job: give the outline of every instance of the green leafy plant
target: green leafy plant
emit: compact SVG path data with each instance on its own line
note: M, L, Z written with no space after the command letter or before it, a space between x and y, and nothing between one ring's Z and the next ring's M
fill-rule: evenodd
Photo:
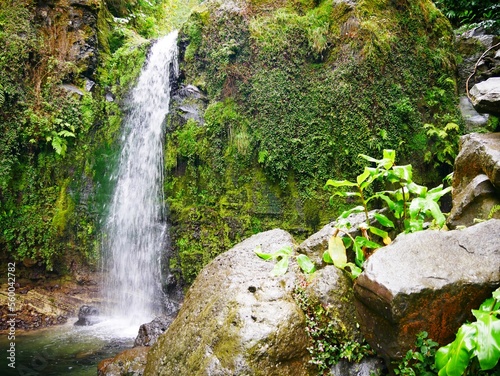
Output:
M375 168L366 166L362 174L358 175L355 182L344 180L328 180L324 188L335 188L330 200L332 202L336 196L358 199L361 204L343 212L337 220L337 230L330 241L329 248L323 257L323 261L332 263L343 269L349 265L352 274L354 278L359 274L359 270L348 263L345 255L346 249L352 246L355 254L355 264L361 269L366 257L366 249L378 249L382 244L372 241L371 237L375 236L381 239L381 243L388 245L391 241L389 232L380 228L393 229L407 233L423 230L425 221L432 219L438 228L443 227L446 219L438 204L439 199L451 190L451 186L446 188L441 185L432 189L416 184L412 179L412 165L401 166L395 165L395 150L383 150L383 159L376 159L366 155L359 155L363 159L376 164ZM370 203L377 199L385 203L394 221L387 216L381 213L374 214L373 220L378 223L378 227L371 225L369 213ZM352 237L347 230L352 227L348 217L355 213L364 213L366 221L359 226L362 236ZM392 190L383 190L370 194L366 194L371 190L371 186L376 180L387 186L392 187ZM338 238L338 232L343 232L348 237ZM344 191L342 187L353 187L353 191Z
M278 276L283 275L287 272L289 265L290 258L294 257L302 271L307 274L313 273L316 269L314 263L310 260L308 256L302 254L296 255L298 256L293 255L293 250L291 246L286 246L273 253L267 253L261 252L260 246L253 251L261 258L265 260L278 260L275 266L271 272L271 276Z
M456 123L450 122L445 125L444 128L440 128L432 124L424 124L424 128L426 129L426 133L432 143L431 146L431 150L427 151L424 156L424 161L428 163L432 163L433 167L438 167L443 164L453 166L456 157L458 152L458 143L460 135L460 127Z
M428 338L428 333L424 331L418 334L415 345L417 349L408 351L405 356L400 362L396 363L396 368L394 370L395 375L408 376L432 376L436 375L436 368L434 364L434 358L438 344L439 343L435 342Z
M496 366L500 358L500 287L492 293L492 298L488 299L480 306L478 310L471 310L476 320L475 322L463 324L458 331L455 340L449 344L441 348L436 352L435 361L436 366L439 371L438 376L450 376L477 375L479 370L491 370Z

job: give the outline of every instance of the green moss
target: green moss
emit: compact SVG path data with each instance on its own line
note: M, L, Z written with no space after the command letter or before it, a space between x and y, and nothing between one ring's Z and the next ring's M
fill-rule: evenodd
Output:
M343 203L330 208L323 187L328 178L353 178L353 173L361 168L359 154L376 155L386 148L395 148L403 163L411 161L417 171L426 171L423 156L429 147L422 126L428 122L443 124L457 115L453 76L452 28L429 1L396 2L380 1L359 1L355 7L324 1L249 1L242 11L222 9L217 1L206 2L203 8L192 14L180 33L181 62L185 83L201 84L209 100L203 125L191 123L169 123L175 132L167 136L167 166L166 191L171 212L174 245L179 252L181 272L188 283L205 262L254 232L279 227L290 230L300 241L334 218ZM417 181L428 184L422 176Z

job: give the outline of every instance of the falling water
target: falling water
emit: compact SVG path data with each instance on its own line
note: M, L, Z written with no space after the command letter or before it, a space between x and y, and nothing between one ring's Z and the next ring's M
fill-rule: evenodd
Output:
M166 223L164 218L162 185L163 181L163 153L164 121L169 108L170 92L170 79L177 76L178 71L177 58L177 33L173 32L157 41L152 47L148 59L141 73L136 87L132 90L128 104L130 111L125 120L122 141L122 147L115 187L105 228L104 253L106 276L104 283L105 297L109 307L108 313L116 317L124 316L132 323L142 323L154 317L161 297L161 279L160 254L165 245L166 233Z

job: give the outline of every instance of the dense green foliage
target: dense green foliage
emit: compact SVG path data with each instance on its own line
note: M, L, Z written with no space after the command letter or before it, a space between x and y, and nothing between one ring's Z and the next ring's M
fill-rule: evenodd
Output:
M497 0L433 0L436 4L453 23L457 27L461 27L482 26L492 32L500 32L500 5Z
M387 148L396 149L403 163L412 160L416 175L425 176L425 183L439 181L439 169L430 170L428 166L441 161L424 161L422 156L433 148L423 124L428 123L441 130L450 122L462 125L455 105L454 60L452 51L453 33L448 22L430 1L422 0L407 2L361 1L354 7L328 1L245 1L233 9L214 0L203 3L183 26L180 33L182 83L197 85L206 95L205 124L196 124L195 120L171 122L173 132L167 136L167 176L166 189L173 226L172 240L179 254L175 267L180 267L187 281L212 257L253 232L278 226L288 230L300 239L337 216L344 204L337 201L331 209L326 206L327 197L322 184L331 176L351 178L361 164L357 157L361 154L375 155Z
M162 29L167 30L178 25L193 2L122 2L133 7L120 15L121 19L115 19L101 1L93 0L88 2L89 7L72 8L67 2L57 1L44 5L31 0L19 1L1 0L0 14L0 141L0 257L23 261L28 265L35 264L60 272L68 271L83 262L95 265L100 253L99 224L104 215L103 210L112 189L109 174L114 165L118 149L116 142L123 116L120 107L121 101L140 70L150 42L142 37L154 37ZM75 46L93 46L92 53L75 54ZM86 20L76 29L70 26L70 14L77 20ZM90 83L96 83L89 92L85 87Z

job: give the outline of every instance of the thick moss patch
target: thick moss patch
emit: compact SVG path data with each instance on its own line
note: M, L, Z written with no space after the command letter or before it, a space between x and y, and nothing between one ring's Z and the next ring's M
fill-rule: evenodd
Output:
M166 189L170 210L173 246L178 252L178 271L188 283L207 261L248 235L277 226L289 230L300 239L335 217L339 209L328 206L323 186L328 178L350 178L360 169L358 154L378 155L386 148L396 149L401 163L410 162L421 172L427 169L422 157L429 146L423 123L435 123L439 128L451 120L460 121L454 105L454 83L453 37L450 25L431 2L426 0L396 1L360 1L354 6L342 2L322 1L246 1L230 4L215 0L206 2L192 14L180 33L182 84L197 85L206 95L205 122L175 120L169 123L173 131L167 135L167 174ZM421 174L421 182L440 178Z

